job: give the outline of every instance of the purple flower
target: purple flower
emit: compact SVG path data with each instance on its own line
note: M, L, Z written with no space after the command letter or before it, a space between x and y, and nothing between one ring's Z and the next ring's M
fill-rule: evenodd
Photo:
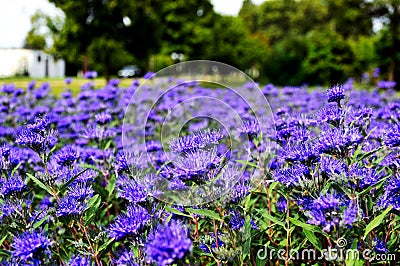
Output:
M177 138L171 141L170 146L172 152L177 153L183 153L199 149L204 149L213 146L217 145L224 136L219 130L210 130L209 129L205 130L199 131L187 136Z
M225 242L222 241L217 232L217 238L213 233L209 235L208 234L205 238L205 241L199 245L199 247L203 252L207 253L211 253L212 250L210 249L214 249L218 247L222 247L226 246ZM218 242L218 246L217 244L216 242Z
M395 175L388 179L385 183L385 187L383 195L380 198L377 205L383 208L388 208L391 204L395 210L400 211L400 174L396 173Z
M321 196L313 201L313 203L309 210L308 215L310 218L307 223L320 226L324 231L329 232L334 228L339 225L340 219L339 215L341 202L337 195L333 194L328 194L324 196Z
M114 79L116 78L112 79L108 82L108 85L115 87L116 87L120 84L120 80L118 79Z
M336 127L339 127L340 124L342 119L343 119L344 114L343 110L334 105L328 105L330 106L321 109L318 114L318 122L320 123L324 123L326 122Z
M154 140L150 140L146 142L146 146L147 152L154 152L159 151L163 149L162 144L158 141Z
M389 251L386 247L386 242L383 241L377 238L374 239L375 244L374 248L377 253L388 253Z
M62 198L61 199L56 208L56 213L57 217L61 217L66 216L74 218L80 216L87 206L86 204L80 201L76 198L72 196L67 195Z
M343 86L339 85L337 85L328 89L327 95L328 97L328 102L335 102L339 104L337 105L340 105L340 101L342 98L343 100L345 96Z
M380 68L376 67L378 68L374 68L372 75L373 78L378 78L380 74Z
M350 173L349 174L355 181L360 189L364 189L378 182L381 177L381 176L376 173L375 169L370 168L366 168L355 165L350 169Z
M28 91L30 91L34 89L36 85L37 82L34 80L32 80L32 81L28 83L27 87Z
M384 137L384 144L389 147L396 147L400 146L400 124L396 124L396 125L390 128L386 133Z
M39 134L26 129L24 129L20 131L16 137L16 143L30 148L36 152L40 154L41 153L46 149L46 139L42 136Z
M87 79L92 79L96 78L98 74L97 73L96 71L86 71L84 74L84 78Z
M133 251L129 250L125 250L125 251L119 253L115 255L117 259L114 260L114 263L118 266L138 266L144 264L139 262L142 262L137 258L136 257Z
M3 203L1 201L0 204L0 221L1 221L6 217L10 217L15 218L19 216L18 213L21 213L22 209L22 201L17 201L9 199L5 199Z
M112 118L110 114L106 112L101 112L103 113L97 114L96 113L95 117L97 124L102 125L109 124L107 123L111 122L111 120Z
M343 224L349 226L351 226L355 221L356 223L357 217L358 217L360 212L359 209L358 205L352 202L351 202L347 208L345 210L343 214Z
M45 236L41 233L35 231L33 232L29 232L27 231L18 236L13 239L13 243L10 245L13 247L12 256L20 258L25 261L36 261L42 259L44 254L49 252L49 248L53 243Z
M318 148L317 150L312 143L304 143L299 145L288 146L281 150L281 157L288 162L295 163L295 162L299 162L304 164L309 165L316 163L320 160Z
M145 252L147 256L147 260L150 262L156 262L160 266L165 266L171 264L179 259L183 259L185 255L191 252L192 246L192 242L188 235L187 229L173 219L167 224L163 225L159 225L155 231L150 233L147 241L145 245Z
M0 90L4 93L7 94L12 94L14 91L16 87L15 84L4 84L1 88Z
M344 130L336 128L332 128L324 131L320 134L318 142L317 147L320 153L324 153L332 155L345 156L351 148L356 146L361 143L364 139L362 135L355 129L348 129Z
M394 81L385 81L381 80L380 82L379 80L376 87L379 89L391 89L395 87L396 87L396 82Z
M98 141L106 139L108 139L115 136L116 134L116 132L114 128L105 128L92 126L88 128L83 132L82 136L88 139L95 140L93 141Z
M28 188L25 184L21 177L15 174L13 175L15 176L10 177L6 180L1 180L0 178L0 189L1 193L5 196L7 196L11 194L15 194L23 192L28 190Z
M123 198L127 200L131 203L136 203L143 202L147 199L147 195L148 195L145 189L142 185L135 181L124 175L119 175L117 181L117 185L118 197Z
M279 212L286 213L287 209L287 200L285 198L281 196L278 200L276 204L276 206Z
M244 226L245 220L240 216L238 212L234 211L232 214L231 218L229 222L230 225L233 230L238 230Z
M79 152L77 148L77 147L69 145L68 145L66 146L65 146L61 149L55 154L55 159L58 164L62 166L71 166L79 157Z
M84 257L80 255L73 255L70 260L68 265L71 266L90 266L91 264L90 259L88 257Z
M348 170L346 165L341 161L337 159L333 158L329 156L322 156L321 163L319 169L322 175L328 178L333 178L335 175L346 174L347 170Z
M258 121L254 120L248 120L250 121L245 121L239 130L240 135L241 134L246 134L250 141L251 141L257 137L260 134L261 130Z
M115 169L119 172L117 173L127 172L125 173L130 173L130 168L136 167L139 161L141 155L129 152L119 152L116 157L116 162Z
M153 72L148 72L142 77L147 80L152 79L154 78L156 74Z
M32 120L31 120L27 126L19 130L16 136L16 143L30 148L34 151L39 154L54 146L57 141L58 131L50 128L49 127L48 117L43 117L37 116Z
M300 182L308 180L309 171L308 168L303 165L295 165L292 167L290 167L276 170L274 173L274 177L275 181L277 181L288 187L299 186Z
M70 85L72 83L73 79L74 78L69 77L64 80L64 81L66 85Z
M84 183L79 182L72 184L68 189L68 196L73 198L79 201L83 201L87 199L92 197L94 191L90 184L88 183Z
M150 216L147 210L142 207L138 206L135 207L131 205L129 205L125 214L121 214L115 218L114 222L110 226L108 230L110 237L114 237L117 240L127 236L133 236L138 234L142 228L146 225L149 220L150 222Z

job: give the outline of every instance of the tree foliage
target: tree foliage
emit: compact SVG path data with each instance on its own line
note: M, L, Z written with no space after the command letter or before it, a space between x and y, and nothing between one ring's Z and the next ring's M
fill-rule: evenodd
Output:
M352 75L358 77L376 67L380 67L388 79L394 79L400 71L399 63L400 31L400 0L290 0L266 1L257 6L250 0L243 0L243 5L237 17L220 15L214 11L210 0L180 0L172 1L150 0L68 0L49 0L65 12L65 18L62 22L40 15L32 18L32 28L26 39L26 47L41 49L47 45L45 41L49 38L38 30L44 23L50 30L54 45L46 48L53 53L64 58L77 69L83 68L88 58L89 67L101 71L107 78L116 73L117 68L127 63L138 64L148 70L156 70L175 62L170 56L174 53L184 54L183 60L204 59L216 60L238 67L243 70L254 68L260 69L262 80L282 84L297 85L305 82L310 84L331 83L339 82ZM379 31L374 30L377 21L383 24L383 29Z

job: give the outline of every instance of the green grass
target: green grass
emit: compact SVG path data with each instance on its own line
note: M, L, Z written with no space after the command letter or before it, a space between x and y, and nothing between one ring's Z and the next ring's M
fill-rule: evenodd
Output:
M26 77L13 77L11 78L0 78L0 88L4 84L14 84L19 87L26 89L28 84L33 80L36 80L36 86L39 86L47 81L50 85L54 95L58 96L64 91L67 86L64 81L64 78L39 78L33 79ZM88 82L88 80L83 78L73 78L72 83L67 87L76 95L80 91L80 87L84 84ZM95 87L98 88L104 87L107 81L103 78L96 78L94 81ZM120 79L120 87L127 87L133 83L133 79Z

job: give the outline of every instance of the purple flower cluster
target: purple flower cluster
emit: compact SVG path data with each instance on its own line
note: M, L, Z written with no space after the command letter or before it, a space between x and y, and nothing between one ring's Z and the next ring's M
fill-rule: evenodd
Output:
M198 82L185 83L171 78L167 80L153 79L141 95L131 99L140 84L135 80L132 85L122 89L119 80L111 80L102 88L96 88L92 81L85 83L76 95L67 87L58 97L52 96L49 84L30 83L26 90L10 84L0 87L0 220L2 248L0 255L1 264L12 265L82 265L105 264L128 265L227 264L244 261L255 256L254 250L268 241L268 248L277 248L288 235L284 223L293 221L289 243L303 243L305 247L326 246L326 241L333 243L341 236L350 236L359 239L357 249L374 248L376 253L391 251L399 245L394 228L398 226L397 216L400 212L400 126L400 103L392 89L394 85L382 82L378 83L375 90L359 90L353 80L324 90L301 87L277 87L270 84L261 89L272 107L273 115L262 123L255 117L264 118L267 114L254 112L248 104L225 89L204 87ZM175 88L163 94L145 119L136 117L123 123L128 104L142 109L154 91L162 93L167 84ZM187 110L176 108L194 96L212 97L230 103L236 114L217 105L189 105ZM167 116L185 122L179 135L167 135L168 143L163 143L159 134ZM368 224L390 207L390 211L374 229L363 237ZM253 83L247 83L240 89L249 95L257 89ZM200 203L195 206L175 204L174 199L190 202ZM221 122L202 118L220 116ZM87 71L86 78L93 79L96 75ZM250 254L241 255L248 244ZM244 145L244 152L237 147L238 142ZM305 223L309 225L297 231Z
M177 222L171 221L170 223L163 225L159 225L154 232L151 232L145 245L145 251L147 255L148 262L156 262L157 265L164 266L172 264L172 263L184 258L185 255L191 252L192 248L192 240L188 237L188 233L186 228L182 225Z
M13 256L21 259L26 262L30 262L36 265L40 265L40 261L42 260L44 255L49 253L49 248L53 243L48 237L43 234L39 232L25 232L20 235L15 237L12 244L13 250L12 254Z

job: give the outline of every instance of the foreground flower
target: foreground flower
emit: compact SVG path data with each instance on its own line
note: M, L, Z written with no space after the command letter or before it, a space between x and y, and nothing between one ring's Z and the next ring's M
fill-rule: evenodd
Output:
M52 244L50 240L45 236L41 233L37 232L26 232L16 237L11 245L14 249L12 256L20 258L26 261L32 261L34 264L39 265L38 262L43 256L43 254L49 251L48 249Z
M114 262L116 265L125 266L136 266L143 265L139 259L135 257L135 255L133 251L129 250L126 250L118 254L116 254L116 258L118 258L114 260Z
M340 107L340 101L342 98L343 100L345 96L343 87L339 85L329 88L327 94L328 98L328 102L336 102Z
M126 214L122 214L117 216L113 224L111 224L109 231L110 237L116 238L117 240L127 236L133 236L139 233L139 232L147 223L150 219L150 215L145 208L139 206L135 207L131 206L128 206L128 210Z
M200 149L206 149L211 147L217 145L224 136L225 135L218 130L211 130L202 130L189 135L172 140L170 144L171 151L175 153L184 153L195 150Z
M384 144L389 147L396 147L400 146L400 124L399 124L390 128L386 133L384 137Z
M148 240L145 246L145 252L147 256L149 262L156 262L160 266L164 266L172 263L177 260L184 258L186 254L191 252L192 246L192 241L188 236L188 232L182 225L175 221L171 221L169 224L163 225L159 225L155 231L149 235Z
M69 266L89 266L91 265L90 260L89 258L78 255L73 255L70 260L69 262Z
M19 176L17 175L12 176L14 177L9 177L8 180L4 180L0 179L0 192L1 192L3 196L7 196L11 194L15 194L23 192L28 190L28 188L25 184L24 180Z

